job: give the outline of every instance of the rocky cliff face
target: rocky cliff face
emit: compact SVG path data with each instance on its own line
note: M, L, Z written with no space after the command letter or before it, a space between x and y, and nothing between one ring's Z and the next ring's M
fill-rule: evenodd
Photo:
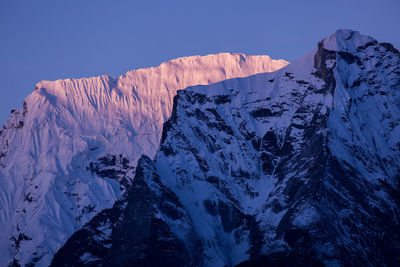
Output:
M160 147L153 161L144 155L139 162L134 179L123 200L112 208L99 214L73 235L54 257L52 265L135 265L158 264L173 266L231 266L239 264L243 266L286 265L323 265L342 266L395 265L400 263L400 194L400 53L393 46L349 30L339 30L319 43L317 48L295 62L275 72L228 80L208 86L194 86L178 92L174 100L171 118L164 124Z
M141 154L154 155L159 144L163 123L171 115L172 99L178 90L192 85L213 83L229 78L246 76L261 72L273 71L288 64L284 60L272 60L267 56L251 56L224 53L202 57L198 56L176 59L162 64L158 67L131 71L117 78L106 75L92 78L59 80L54 82L44 81L37 84L34 92L25 99L23 110L14 110L0 134L0 249L1 266L13 261L23 265L33 263L39 266L47 266L55 253L70 235L79 229L96 214L104 209L112 207L115 201L119 199L131 181L134 174L137 161Z

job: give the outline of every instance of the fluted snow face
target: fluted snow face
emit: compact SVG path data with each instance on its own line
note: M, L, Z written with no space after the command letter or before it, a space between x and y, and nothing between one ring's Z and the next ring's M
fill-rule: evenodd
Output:
M15 257L21 265L34 261L40 266L48 265L53 255L68 237L102 209L111 207L124 190L123 182L127 182L134 172L136 162L141 154L154 155L159 143L163 123L170 116L172 108L172 100L178 90L197 84L208 84L235 77L243 77L258 73L274 71L288 65L285 60L272 60L267 56L248 56L241 54L225 53L201 57L197 56L176 59L162 64L155 68L133 70L117 78L106 75L90 78L39 82L34 92L25 99L24 111L16 110L10 117L0 135L0 165L0 256L4 265Z
M99 137L104 137L106 142L113 146L107 147L108 152L112 153L116 151L137 159L143 153L152 156L159 144L160 132L163 122L170 116L172 107L172 100L178 90L194 85L214 83L225 79L248 76L257 73L274 71L288 64L285 60L272 60L267 56L250 56L224 53L204 57L196 56L176 59L162 64L155 68L133 70L116 79L109 76L102 76L86 79L61 80L53 82L41 82L37 84L37 89L27 100L29 107L42 113L38 118L45 120L49 115L54 116L50 122L56 119L63 123L62 128L74 133L74 139ZM37 119L38 115L33 112L33 116ZM79 146L75 151L82 151ZM82 145L86 146L86 140Z

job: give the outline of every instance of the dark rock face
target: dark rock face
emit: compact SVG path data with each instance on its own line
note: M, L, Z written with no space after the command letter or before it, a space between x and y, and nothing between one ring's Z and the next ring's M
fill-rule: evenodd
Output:
M82 229L75 233L53 258L52 266L74 266L78 264L90 266L182 266L199 264L200 258L192 252L200 245L196 239L195 234L190 232L186 233L188 238L192 240L191 244L184 244L170 229L167 223L160 217L155 216L156 213L164 214L168 219L175 221L182 221L190 227L191 223L178 199L161 181L156 173L154 163L147 157L143 156L138 163L134 180L124 199L115 203L112 209L105 210L98 214ZM155 187L156 191L151 190Z
M190 263L191 259L190 255L184 243L176 237L174 233L170 230L168 225L162 218L158 218L154 215L159 212L173 220L183 220L185 215L184 209L175 195L169 189L164 187L157 174L153 172L155 167L149 158L141 157L139 163L133 185L129 193L126 207L123 216L124 218L117 229L113 231L113 239L112 246L104 261L104 265L109 266L124 266L128 265L137 266L183 266L183 263ZM160 187L157 193L153 192L145 180L151 179L154 184Z
M314 57L314 66L317 71L316 71L314 75L320 78L325 81L325 85L322 90L322 93L326 94L327 93L333 94L336 86L336 81L334 77L333 68L335 67L337 54L335 51L331 51L324 48L321 41L318 45L318 49ZM331 66L327 65L327 60L331 60L333 65Z
M153 161L144 155L139 162L134 180L125 198L109 210L101 212L89 224L73 235L55 257L52 265L159 266L305 266L337 265L342 266L400 265L400 152L399 148L400 126L400 77L396 72L400 65L400 57L394 48L353 32L339 32L334 37L320 42L317 52L296 65L295 63L275 73L230 80L207 87L200 86L181 91L175 97L172 118L165 123L159 152ZM327 43L335 39L339 45Z
M25 123L25 118L28 111L26 102L24 102L23 105L23 109L22 111L18 109L13 109L11 112L10 117L6 123L7 124L4 124L2 129L0 129L0 136L3 136L2 145L3 149L0 153L0 166L3 167L5 166L3 161L7 154L9 149L9 143L12 139L18 130L22 129L24 127ZM4 132L8 132L9 136L4 135Z
M54 256L51 266L74 266L78 265L97 266L103 264L103 258L107 253L112 243L112 239L109 233L109 231L113 229L121 218L126 200L122 200L115 203L112 209L103 210L98 214L87 224L80 230L74 233L70 239L66 243ZM85 261L85 254L91 257L91 261L87 262Z
M235 266L242 267L260 267L269 266L273 267L288 266L310 266L315 267L326 266L322 262L316 259L315 255L310 254L305 257L302 257L296 253L275 253L269 255L260 257L252 260L248 260L241 263Z
M120 154L121 155L109 155L98 158L96 162L90 162L87 168L91 173L94 173L101 177L105 178L109 178L117 180L121 184L121 189L127 189L131 182L131 178L129 176L134 168L128 163L130 163L128 159L124 157Z

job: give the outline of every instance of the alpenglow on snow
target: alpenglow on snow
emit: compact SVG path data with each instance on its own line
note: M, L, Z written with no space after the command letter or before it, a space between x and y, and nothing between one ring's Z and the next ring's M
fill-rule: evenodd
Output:
M139 160L133 181L126 195L111 208L98 213L91 221L73 235L55 255L51 266L90 264L94 266L377 266L400 266L400 52L391 45L349 30L340 30L318 43L318 47L298 60L275 72L258 74L248 77L231 79L210 85L189 87L178 92L174 100L171 117L163 126L160 148L153 159L144 155Z
M193 85L208 84L235 77L243 77L258 73L274 71L288 64L285 60L273 60L266 56L249 56L241 54L222 53L214 55L179 58L162 64L158 67L145 69L133 70L117 78L106 75L90 78L39 82L34 90L24 101L23 110L13 110L0 135L0 267L12 262L24 265L33 263L37 266L49 266L54 254L74 232L78 230L96 214L106 208L110 208L130 184L134 174L137 160L143 153L153 157L158 147L164 121L169 118L172 108L172 100L178 90Z

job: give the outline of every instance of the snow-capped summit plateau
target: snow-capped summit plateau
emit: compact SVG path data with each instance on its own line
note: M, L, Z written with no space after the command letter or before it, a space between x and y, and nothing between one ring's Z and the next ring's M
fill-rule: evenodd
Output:
M319 43L318 47L298 60L275 72L231 79L209 85L189 87L178 92L174 99L171 117L164 123L160 147L153 160L145 155L140 158L132 184L128 185L127 194L111 208L99 213L81 229L75 233L55 255L51 265L129 266L398 266L400 262L400 52L391 45L350 30L339 30Z
M285 60L272 60L267 56L248 56L241 54L222 53L214 55L189 57L172 60L154 68L133 70L117 78L106 75L90 78L38 82L34 91L24 101L23 110L13 110L0 135L0 265L4 266L11 262L22 265L33 264L40 266L48 266L55 253L70 236L103 209L111 207L129 185L134 174L137 160L143 153L153 157L158 147L164 121L170 117L173 98L178 90L186 87L200 84L204 85L235 77L244 77L258 73L274 71L288 64Z

